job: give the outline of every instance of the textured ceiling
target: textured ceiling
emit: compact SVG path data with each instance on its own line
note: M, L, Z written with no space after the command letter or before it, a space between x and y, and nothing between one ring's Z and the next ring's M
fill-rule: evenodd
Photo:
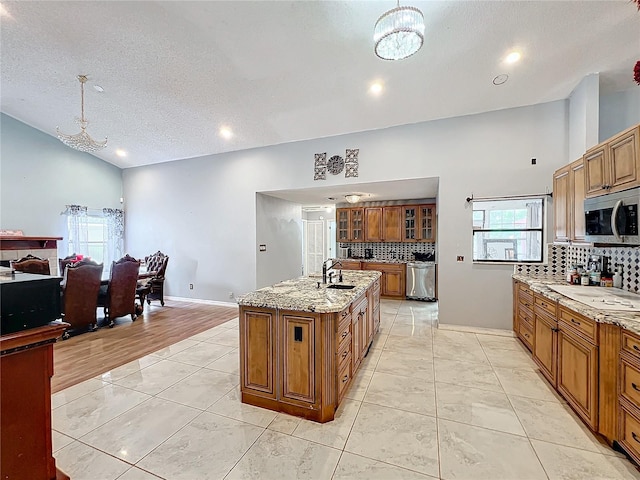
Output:
M1 33L1 111L53 136L57 125L65 134L80 131L74 120L80 112L78 73L90 76L85 101L88 131L95 139L109 138L109 147L95 155L122 168L379 128L550 101L566 98L585 75L600 71L601 89L611 91L633 88L632 69L640 51L640 15L632 1L483 1L461 2L414 1L401 3L419 7L425 15L427 30L423 50L406 60L391 62L378 59L373 53L372 32L377 16L396 5L394 1L287 1L179 2L170 1L2 2ZM523 52L522 62L507 67L501 59L514 46ZM376 79L385 83L385 91L377 99L368 94L368 85ZM221 125L228 125L236 135L225 141L216 134ZM491 80L500 73L510 74L509 82L496 88ZM115 155L116 148L124 148L129 154L124 160ZM96 83L106 90L100 94L90 87Z

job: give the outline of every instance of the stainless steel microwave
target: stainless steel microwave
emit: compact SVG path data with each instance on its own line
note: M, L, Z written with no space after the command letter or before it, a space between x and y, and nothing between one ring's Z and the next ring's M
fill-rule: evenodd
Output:
M640 245L640 235L638 229L638 209L640 205L640 187L628 190L586 199L584 201L586 240L590 242L631 245Z

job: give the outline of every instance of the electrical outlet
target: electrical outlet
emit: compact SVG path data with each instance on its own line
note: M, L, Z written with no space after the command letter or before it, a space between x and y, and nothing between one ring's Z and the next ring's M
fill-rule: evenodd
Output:
M194 286L191 282L189 285L189 289L192 290L193 290Z
M234 292L229 292L229 298L232 298L230 299L234 298Z
M464 256L459 256L461 255L457 256L457 262L463 262L464 260Z

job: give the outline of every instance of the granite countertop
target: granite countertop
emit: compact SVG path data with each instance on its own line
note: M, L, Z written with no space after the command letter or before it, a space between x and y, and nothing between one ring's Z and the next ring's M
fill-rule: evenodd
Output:
M343 270L343 284L356 286L351 290L331 289L327 288L330 284L321 284L321 278L315 277L301 277L281 282L238 297L237 301L238 305L266 308L323 313L332 313L341 311L361 295L382 275L378 271ZM320 281L320 288L317 287Z
M617 325L640 335L640 311L636 312L616 311L606 311L595 308L569 298L548 288L551 285L567 285L567 282L562 278L546 275L535 275L513 274L511 278L526 283L533 292L541 294L550 299L599 323L605 323ZM595 289L607 287L595 287L591 287Z
M404 264L417 262L420 263L431 263L435 264L435 261L423 261L400 259L389 259L373 258L369 259L361 258L362 259L354 258L343 258L341 259L333 259L336 261L346 261L376 263Z

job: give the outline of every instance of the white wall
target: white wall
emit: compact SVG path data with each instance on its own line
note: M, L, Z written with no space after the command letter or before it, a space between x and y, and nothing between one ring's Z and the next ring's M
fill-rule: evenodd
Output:
M483 196L541 193L551 189L553 171L568 162L567 107L565 100L546 104L436 121L185 160L125 170L123 174L126 203L126 242L131 254L137 256L160 249L172 257L166 274L169 295L228 301L228 292L246 292L256 289L258 275L257 269L256 192L312 187L317 187L322 183L313 181L313 159L316 152L341 153L347 148L360 148L359 177L346 179L342 176L332 176L321 185L331 185L430 177L440 177L438 224L440 322L497 328L511 328L511 266L474 266L471 262L471 211L464 199L470 195ZM465 262L456 263L456 255L464 255ZM196 289L190 292L185 286L195 282ZM531 158L537 158L537 165L531 166Z
M68 204L78 204L93 208L121 208L120 199L122 195L122 170L91 155L71 149L55 138L26 125L6 115L0 114L0 229L22 229L27 236L67 236L64 218L60 214Z
M607 94L600 97L599 143L604 141L623 130L632 126L640 123L640 87L635 87L625 91Z
M574 90L569 97L569 157L570 161L576 160L582 157L585 151L589 148L599 143L598 137L599 111L599 74L592 74L583 78L583 79Z
M284 280L299 277L302 273L302 210L300 205L270 196L258 193L256 197L256 232L257 240L254 249L256 258L256 287L260 288L277 283ZM267 251L259 251L259 245L266 244Z

